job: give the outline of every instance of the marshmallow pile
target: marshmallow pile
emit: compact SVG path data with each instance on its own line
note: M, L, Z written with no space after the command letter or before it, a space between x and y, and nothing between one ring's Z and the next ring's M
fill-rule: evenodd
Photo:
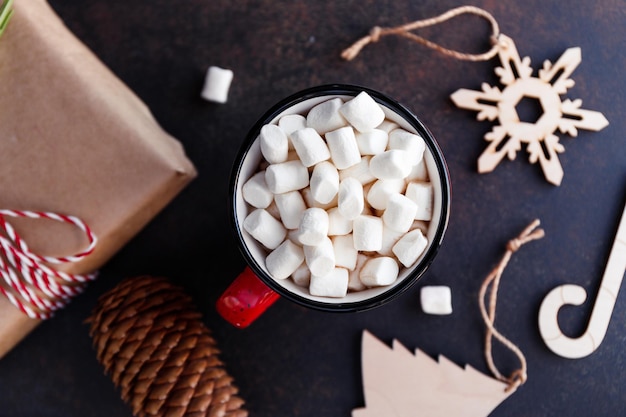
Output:
M276 280L292 279L298 286L307 287L311 295L326 297L343 297L349 292L394 284L403 268L412 268L428 245L425 235L432 216L433 190L423 158L426 147L423 138L402 128L387 118L381 106L365 91L348 100L333 98L316 105L305 114L283 115L276 123L263 126L258 138L263 159L257 172L245 182L242 188L243 199L250 205L250 211L243 222L243 229L267 249L265 264L267 271Z

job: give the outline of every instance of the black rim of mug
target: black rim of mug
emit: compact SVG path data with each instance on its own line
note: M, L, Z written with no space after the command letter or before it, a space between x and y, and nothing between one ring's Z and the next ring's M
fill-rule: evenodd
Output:
M431 132L415 114L397 101L384 94L366 87L347 84L329 84L309 88L288 96L277 103L266 112L249 131L235 160L230 183L230 208L231 224L236 234L238 246L248 265L262 282L282 297L304 306L319 310L331 312L345 312L366 311L383 305L405 292L421 278L435 258L444 238L449 219L451 192L449 172L442 152ZM321 96L354 96L364 91L376 101L396 113L414 128L423 137L436 165L442 190L440 220L433 239L420 263L399 283L378 295L359 301L333 303L319 301L301 296L290 291L279 284L263 270L251 253L245 242L236 216L236 191L245 157L258 136L262 126L268 123L285 110L301 102Z

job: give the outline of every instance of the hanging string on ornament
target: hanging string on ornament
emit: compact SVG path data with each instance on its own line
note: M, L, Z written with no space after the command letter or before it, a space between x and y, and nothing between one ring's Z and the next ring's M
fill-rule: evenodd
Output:
M485 279L482 284L479 293L479 306L481 314L487 329L485 339L485 357L488 367L497 379L508 384L507 391L514 390L527 381L527 362L524 355L519 347L499 332L495 327L495 317L499 286L502 275L512 256L516 252L525 244L544 237L544 230L539 228L540 220L533 220L522 232L518 237L509 241L506 247L506 251L499 263ZM516 370L508 377L503 375L499 370L495 364L492 351L493 343L493 337L501 343L517 356L520 363L520 368ZM487 296L489 290L488 302L485 300Z
M531 165L539 162L547 181L557 186L561 184L564 174L558 155L565 150L555 133L557 130L575 137L580 129L599 131L608 125L608 121L601 112L581 109L582 100L561 100L561 96L575 85L570 76L581 61L581 48L568 48L555 64L546 60L538 73L538 77L533 77L529 57L520 58L513 40L500 32L498 23L489 12L473 6L461 6L436 17L390 28L373 27L368 36L363 37L341 53L342 58L349 61L355 58L367 44L379 41L381 37L391 35L401 36L457 59L471 61L486 61L498 55L502 66L494 68L504 89L483 83L480 92L462 88L452 94L451 98L457 107L478 112L476 119L493 121L498 119L498 124L483 137L489 144L478 160L478 173L492 172L505 156L512 161L525 143ZM492 46L490 50L480 54L463 53L445 48L410 31L442 23L462 14L474 14L487 20L493 29L490 38ZM534 121L520 120L517 107L524 98L539 101L543 113Z

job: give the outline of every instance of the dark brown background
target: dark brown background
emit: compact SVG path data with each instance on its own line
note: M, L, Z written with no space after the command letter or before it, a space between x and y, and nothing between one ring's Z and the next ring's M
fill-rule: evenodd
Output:
M339 52L375 25L390 26L436 15L463 3L452 0L408 1L279 1L53 0L52 5L73 32L146 102L164 128L182 141L200 176L158 217L102 269L100 279L51 320L42 325L0 362L0 416L128 416L132 415L95 358L85 321L100 295L125 277L141 274L165 275L186 287L195 298L223 352L222 356L253 416L345 416L363 404L360 370L360 335L365 328L388 344L395 337L410 349L418 347L433 356L442 354L459 364L467 363L488 374L482 353L484 331L477 304L479 284L501 256L505 244L535 217L541 219L547 237L522 248L508 267L501 286L497 327L523 350L528 360L529 382L493 412L492 416L613 416L626 414L626 353L626 306L620 294L605 340L593 355L579 360L564 359L550 352L539 337L536 314L543 297L555 286L566 282L583 285L594 300L625 202L626 176L624 54L626 35L626 4L621 0L574 2L535 0L474 2L494 14L503 32L514 39L521 56L529 56L536 70L546 58L554 63L568 47L581 46L583 60L572 76L577 84L563 97L583 99L583 108L602 112L611 124L599 133L581 130L575 139L559 133L566 150L560 157L566 175L560 188L546 183L538 165L530 165L523 150L514 161L503 161L492 174L476 174L476 160L486 146L483 136L493 124L475 121L476 113L456 108L448 97L459 88L479 89L482 82L500 86L493 71L498 61L475 63L457 61L400 38L389 38L368 47L353 63L340 60ZM385 92L416 112L436 135L448 161L453 186L452 209L447 236L436 260L420 282L393 303L365 313L341 315L315 312L282 299L246 331L236 330L222 320L213 309L217 297L244 265L228 222L227 187L232 161L249 127L277 100L309 86L337 82L359 84ZM476 17L464 17L420 33L456 49L478 52L487 48L488 25ZM220 105L203 101L199 96L208 65L227 67L235 72L228 103ZM428 316L419 309L419 288L430 283L452 287L454 312L451 316ZM565 308L559 318L569 335L581 334L589 317L591 301L580 308ZM515 358L498 348L495 359L506 371L515 368Z

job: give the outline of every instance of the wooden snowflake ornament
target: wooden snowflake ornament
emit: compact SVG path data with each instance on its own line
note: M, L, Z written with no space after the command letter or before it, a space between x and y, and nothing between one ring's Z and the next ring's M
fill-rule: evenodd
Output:
M513 40L502 34L498 38L498 55L502 66L496 68L495 72L504 86L503 90L484 83L481 91L460 89L451 95L452 101L460 108L478 111L477 119L494 121L497 117L499 124L483 137L490 143L478 160L478 172L484 173L493 171L505 155L512 161L521 147L522 143L526 143L530 163L539 162L547 180L554 185L560 185L563 177L563 170L557 154L564 152L564 148L555 134L557 130L575 137L580 129L599 131L608 125L607 119L599 112L581 109L582 99L561 101L560 95L565 94L575 83L570 77L581 61L581 48L568 48L554 65L546 60L537 77L533 77L529 57L520 58ZM543 112L536 121L532 122L520 120L517 107L524 98L539 101Z

